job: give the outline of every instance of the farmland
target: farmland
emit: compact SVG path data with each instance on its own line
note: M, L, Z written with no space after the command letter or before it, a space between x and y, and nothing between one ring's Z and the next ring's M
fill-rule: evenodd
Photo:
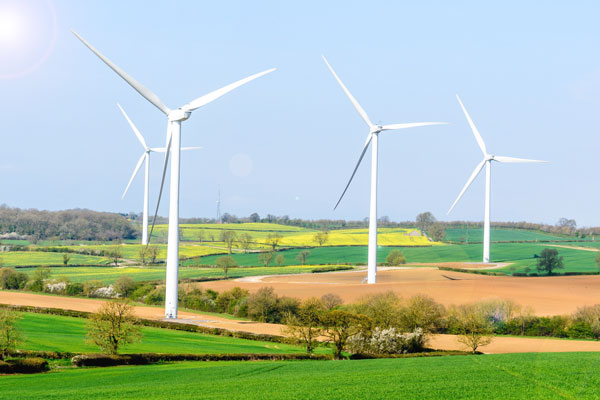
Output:
M200 354L256 353L298 353L303 351L301 347L279 343L265 342L191 332L156 328L142 327L143 340L139 343L125 345L122 350L123 353L177 353ZM18 327L24 337L24 343L18 347L22 350L50 351L63 352L97 352L98 348L86 342L86 319L45 314L25 313L19 313L23 318L18 321ZM52 326L52 335L48 334L48 326Z
M63 265L63 254L61 253L34 251L14 251L12 252L8 252L0 253L0 259L2 262L2 266L10 267L13 266L29 266L33 265L37 266L58 265ZM71 258L69 262L70 264L79 265L105 265L109 263L108 259L103 257L74 254L70 254Z
M493 398L511 399L534 398L558 398L587 399L598 398L597 389L600 385L600 376L595 372L600 365L597 353L532 353L477 356L466 356L350 361L217 362L211 363L188 362L145 366L84 369L68 369L35 376L6 376L0 382L0 398L14 398L14 388L19 387L19 398L42 398L52 399L81 397L82 393L89 399L122 398L197 398L216 399L225 397L234 399L297 398L327 399L366 398L393 398L401 394L404 399L442 399L457 398L470 399Z

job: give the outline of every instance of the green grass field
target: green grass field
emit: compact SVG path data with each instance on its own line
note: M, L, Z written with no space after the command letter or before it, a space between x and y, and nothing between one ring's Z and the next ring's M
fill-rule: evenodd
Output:
M515 229L492 228L490 234L491 242L525 241L565 241L576 240L577 238L571 236L550 234L539 231ZM460 242L483 242L483 228L450 228L446 230L445 241Z
M600 357L595 353L534 353L528 354L516 354L349 361L219 362L189 362L157 365L102 368L69 369L38 375L4 376L0 380L0 399L35 399L84 398L88 399L127 398L162 399L168 398L189 399L392 399L598 399L600 383Z
M249 340L166 329L143 327L142 331L144 336L142 342L134 344L127 345L122 348L122 353L193 353L197 354L212 353L299 353L304 351L301 347L284 344ZM86 319L33 313L19 313L24 318L18 321L18 328L24 337L24 343L17 347L22 350L80 352L99 352L98 348L86 342ZM323 348L320 352L331 352L331 350Z
M63 265L63 253L26 251L0 252L0 257L1 265L7 267L37 265ZM73 254L68 254L71 258L69 262L70 264L79 265L105 265L109 263L109 259L102 257Z
M422 262L426 263L449 262L481 262L482 256L482 244L471 244L467 245L452 245L421 247L378 247L377 261L383 263L391 250L398 249L405 255L407 262ZM516 272L522 272L527 267L531 268L531 272L535 272L537 261L534 255L539 255L544 248L549 247L550 243L492 243L490 252L492 262L512 262ZM337 263L366 264L367 256L367 247L361 246L343 246L339 247L325 247L308 249L312 252L307 259L307 263L318 264ZM556 248L560 255L564 257L565 269L560 272L593 272L598 271L594 261L597 253L588 251L563 248ZM245 266L256 265L260 263L257 254L235 254L233 256L239 264ZM291 265L297 263L296 257L301 249L291 249L277 252L284 255L285 259L284 265ZM212 255L198 259L186 261L184 265L191 265L199 263L214 263L217 257ZM510 273L510 266L499 270Z

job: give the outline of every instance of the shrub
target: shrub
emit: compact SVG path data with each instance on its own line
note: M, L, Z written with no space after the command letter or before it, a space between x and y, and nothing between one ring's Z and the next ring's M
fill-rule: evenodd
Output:
M217 309L221 312L223 312L231 314L235 314L236 306L238 306L243 299L249 296L248 290L242 289L238 287L234 287L234 288L228 291L221 292L217 297L216 300Z
M144 301L145 304L156 305L160 305L164 304L164 300L165 290L160 288L156 288L152 290L145 296Z
M600 303L592 306L586 306L579 308L573 316L573 319L577 322L581 322L585 324L589 327L591 334L592 335L588 337L598 340L600 339Z
M49 370L48 362L42 358L26 358L24 359L13 359L4 361L0 361L0 373L21 373L23 374L44 372Z
M320 273L336 271L349 270L355 269L351 266L327 266L325 267L317 267L312 269L311 272L314 273Z
M112 286L116 293L123 297L127 297L136 289L136 284L131 277L127 276L128 275L123 275L116 279L112 285Z
M348 345L348 350L355 353L376 355L397 354L413 353L422 351L425 344L425 336L422 329L418 328L409 333L402 333L394 328L390 328L384 329L376 328L369 335L368 332L361 332L349 338Z
M401 251L396 249L391 251L386 258L386 264L390 266L394 266L401 265L406 263L406 259Z
M323 295L321 298L324 308L328 311L330 311L337 308L343 304L343 300L339 295L331 293L330 293Z
M27 282L28 278L27 274L20 272L16 271L12 268L5 267L0 269L0 289L22 289Z
M385 293L373 294L362 297L351 308L353 312L364 315L370 318L374 325L382 329L393 327L400 327L400 322L401 300L392 290Z
M72 283L67 286L66 290L66 294L70 296L77 296L82 295L84 291L84 288L83 284L79 283Z
M149 284L145 284L145 285L138 286L129 296L130 299L135 300L144 300L144 297L148 294L154 290L154 286Z
M271 287L263 287L248 297L248 315L251 319L263 322L273 322L279 318L277 306L278 296L274 293L274 289Z
M425 295L415 295L406 301L400 309L399 326L403 332L416 332L417 329L421 329L422 333L426 334L437 330L442 327L442 321L445 314L445 310L444 306L436 302L431 298Z
M88 296L97 289L105 286L104 282L103 282L99 280L91 280L83 283L83 294L87 296Z

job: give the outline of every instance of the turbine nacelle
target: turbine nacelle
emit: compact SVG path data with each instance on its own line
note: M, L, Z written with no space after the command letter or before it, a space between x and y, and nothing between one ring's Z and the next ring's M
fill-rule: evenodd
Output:
M384 127L381 125L375 125L370 128L370 134L377 134L384 130Z
M191 116L191 112L189 111L185 111L181 109L177 109L169 112L168 117L169 122L181 121L185 121L186 120Z
M495 161L495 155L491 154L487 154L489 155L486 155L485 160L486 161Z

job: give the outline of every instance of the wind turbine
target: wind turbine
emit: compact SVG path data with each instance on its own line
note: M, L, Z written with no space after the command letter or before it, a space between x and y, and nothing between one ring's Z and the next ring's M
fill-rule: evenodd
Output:
M228 85L198 98L174 110L169 108L153 93L99 52L74 31L76 37L142 96L167 116L168 120L165 157L161 185L153 225L159 208L170 152L171 156L170 197L167 258L165 305L165 316L168 320L177 318L179 249L179 200L181 133L181 122L187 120L193 111L219 98L229 92L249 82L275 70L275 68L258 73Z
M135 135L141 144L144 150L134 169L133 173L122 196L123 200L133 181L140 169L143 163L145 162L144 194L143 213L142 241L142 245L146 245L149 243L148 238L148 216L149 194L149 167L150 153L153 152L165 153L166 149L164 148L152 148L148 147L143 136L131 120L123 108L117 102L117 104L133 131ZM202 149L202 147L184 147L180 150L186 151L189 150Z
M485 165L486 169L485 196L484 230L483 263L490 263L490 205L491 183L491 162L496 161L502 163L547 163L548 161L525 159L494 155L487 152L486 146L478 130L470 117L459 96L456 95L458 101L474 134L476 140L483 154L483 160L477 165L457 198L450 208L447 214L451 212L471 184L478 175Z
M370 208L369 227L368 256L368 271L367 282L370 284L376 283L377 263L376 255L377 247L377 178L378 156L378 136L380 132L404 129L408 128L434 125L447 124L444 122L427 122L379 125L373 124L364 110L352 95L337 75L324 56L323 57L325 63L353 105L369 128L369 132L363 147L361 154L349 180L343 192L333 210L335 210L344 196L371 142L372 143L371 178Z

